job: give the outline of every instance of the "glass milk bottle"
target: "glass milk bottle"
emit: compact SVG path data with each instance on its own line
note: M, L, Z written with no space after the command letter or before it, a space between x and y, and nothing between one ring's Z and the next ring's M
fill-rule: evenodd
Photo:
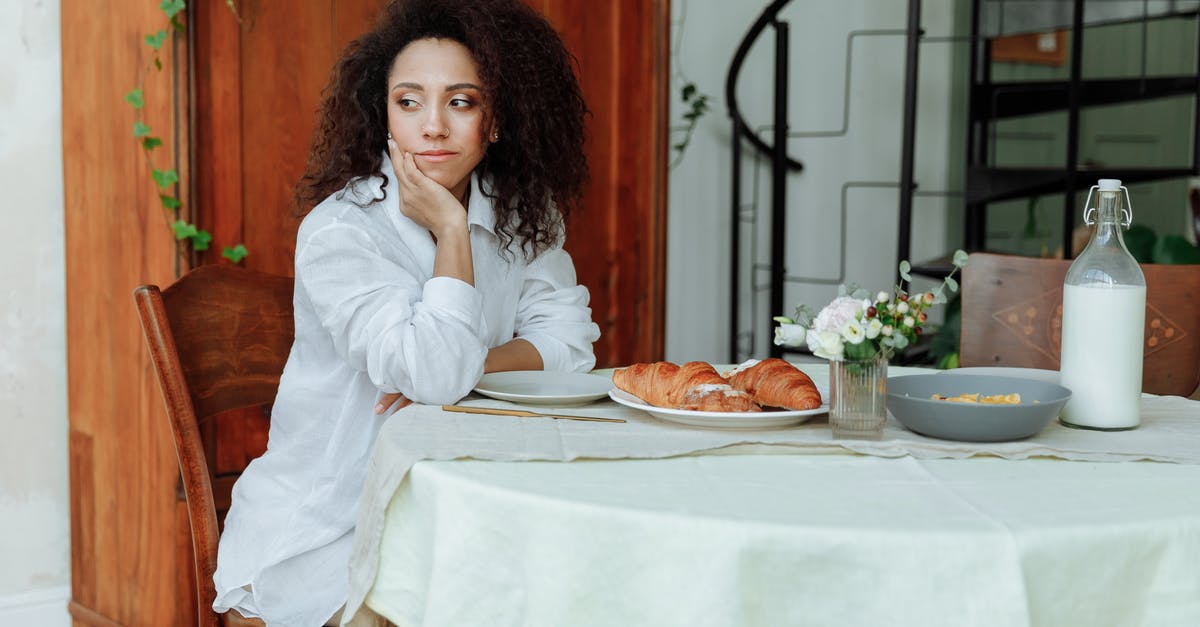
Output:
M1128 191L1117 179L1102 179L1090 191L1084 207L1084 222L1096 226L1086 247L1070 266L1064 282L1063 295L1061 358L1061 384L1072 391L1072 397L1063 411L1062 422L1068 426L1101 430L1131 430L1140 424L1140 400L1142 375L1146 287L1144 275L1123 241L1122 230L1132 222L1132 206L1123 206L1122 200L1128 200ZM1089 204L1095 194L1095 209Z

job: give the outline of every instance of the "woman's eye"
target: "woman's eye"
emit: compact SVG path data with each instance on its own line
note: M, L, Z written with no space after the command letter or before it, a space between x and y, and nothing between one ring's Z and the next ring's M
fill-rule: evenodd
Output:
M420 104L414 99L410 98L402 98L397 101L397 103L400 107L404 109L409 109L414 108Z
M470 107L474 104L470 99L464 98L453 98L450 102L450 106L453 108L466 108Z

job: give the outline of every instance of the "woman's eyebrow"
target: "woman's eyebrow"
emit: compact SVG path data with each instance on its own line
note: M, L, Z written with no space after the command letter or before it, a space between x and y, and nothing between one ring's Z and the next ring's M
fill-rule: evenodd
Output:
M445 87L445 91L455 91L467 89L471 89L483 92L481 86L469 82L453 83ZM408 89L418 91L424 91L423 85L411 82L401 82L393 85L392 90L401 89Z

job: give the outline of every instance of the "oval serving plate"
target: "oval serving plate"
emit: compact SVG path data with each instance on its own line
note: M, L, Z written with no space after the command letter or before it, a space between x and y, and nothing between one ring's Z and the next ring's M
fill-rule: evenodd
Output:
M646 412L662 420L692 426L726 429L750 429L773 428L800 424L815 416L827 413L829 408L827 404L811 410L789 410L754 412L711 412L664 408L647 404L639 398L619 389L613 388L607 393L609 397L619 404ZM821 389L823 398L826 393Z

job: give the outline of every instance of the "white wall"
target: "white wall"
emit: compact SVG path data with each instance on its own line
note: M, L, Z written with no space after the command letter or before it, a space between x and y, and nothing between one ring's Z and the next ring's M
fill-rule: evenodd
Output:
M768 1L673 0L672 121L677 127L684 111L677 94L685 77L710 96L711 107L669 180L667 319L666 351L668 360L729 360L729 304L731 183L730 120L723 92L726 74L738 43ZM805 164L805 171L788 177L787 275L836 279L841 255L840 209L842 185L849 181L899 181L905 38L901 35L857 37L853 49L847 134L839 138L792 138L788 151ZM897 0L798 0L786 6L779 16L790 24L790 122L793 133L842 129L847 36L852 30L904 30L907 3ZM966 147L956 146L950 108L953 54L967 54L963 44L925 43L921 48L916 179L921 190L946 190L950 159L961 159ZM898 189L851 189L847 198L849 232L844 280L877 290L892 286L897 252ZM750 126L768 126L772 118L773 32L768 27L746 59L738 85L739 105ZM919 196L914 202L913 262L940 256L959 234L947 232L947 200ZM767 291L758 291L753 356L765 356L771 334L769 316L790 313L795 304L805 302L817 309L838 293L836 286L788 284L783 297L788 311L768 313ZM954 0L925 0L922 23L930 37L952 34L955 15ZM758 180L760 225L769 225L770 185L765 161ZM753 199L753 158L744 158L743 204ZM741 327L750 330L750 294L742 291ZM760 228L758 262L769 261L767 230ZM765 286L768 276L762 271L756 281ZM683 138L675 129L671 143ZM743 238L743 255L750 243Z
M0 247L0 625L69 625L67 606L70 583L65 324L59 0L0 0L0 191L0 233L4 233L4 245Z

